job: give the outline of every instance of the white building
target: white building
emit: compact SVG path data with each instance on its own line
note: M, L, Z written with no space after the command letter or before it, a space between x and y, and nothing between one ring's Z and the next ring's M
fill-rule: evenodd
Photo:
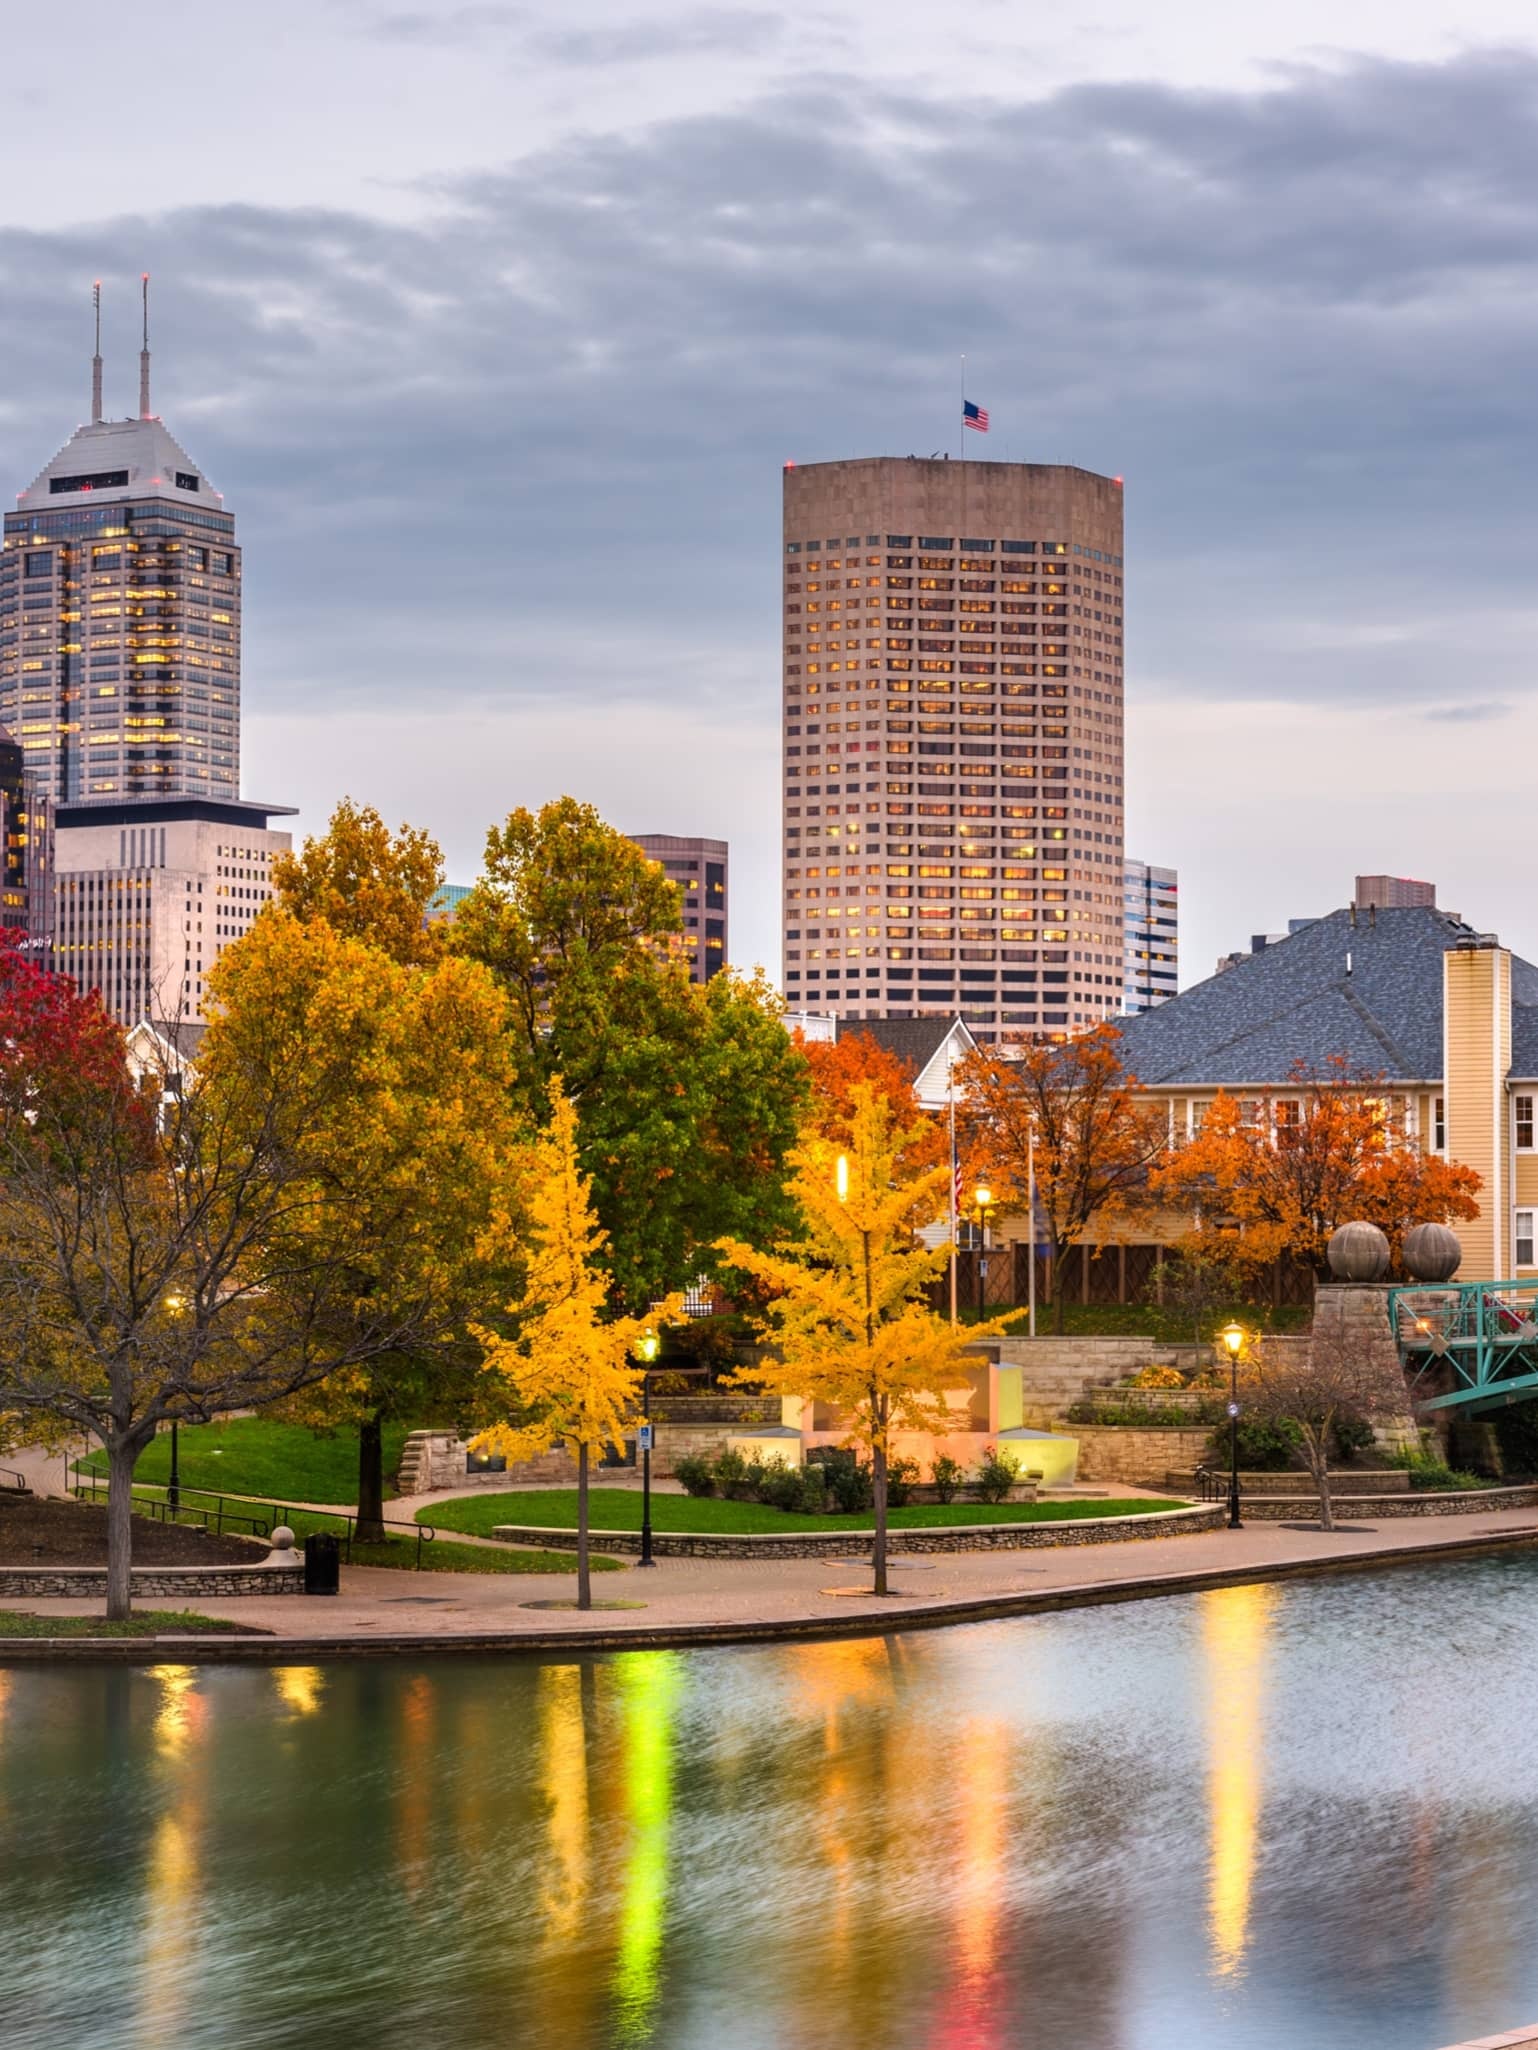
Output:
M52 965L82 987L99 989L107 1009L127 1028L146 1018L158 1024L196 1025L204 1021L208 973L225 948L245 932L272 895L272 857L291 848L291 834L267 827L270 816L291 814L291 808L240 801L184 797L157 802L133 801L58 806L54 834L54 915Z
M1135 1015L1154 1008L1176 995L1178 986L1178 872L1173 868L1156 866L1128 859L1124 864L1124 941L1123 1014Z

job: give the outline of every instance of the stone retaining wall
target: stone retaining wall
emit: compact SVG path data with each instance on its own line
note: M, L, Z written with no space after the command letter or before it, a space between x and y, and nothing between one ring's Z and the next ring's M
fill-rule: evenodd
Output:
M1360 1515L1378 1521L1394 1518L1470 1515L1497 1510L1538 1506L1538 1485L1470 1491L1420 1491L1398 1496L1362 1496L1331 1490L1332 1513L1346 1522ZM1292 1496L1242 1497L1241 1510L1244 1520L1318 1520L1318 1496L1314 1492Z
M1077 1479L1081 1482L1145 1482L1159 1487L1171 1468L1194 1466L1204 1460L1211 1427L1153 1426L1102 1426L1077 1424L1067 1427L1079 1443Z
M934 1553L1045 1548L1167 1538L1221 1528L1227 1514L1223 1504L1118 1517L892 1530L888 1540L891 1553ZM653 1533L653 1550L658 1557L700 1557L768 1560L837 1558L871 1549L873 1532L855 1530L780 1534ZM495 1525L490 1535L505 1542L571 1551L577 1546L576 1531L533 1526ZM592 1530L589 1539L595 1552L628 1556L640 1552L640 1533Z
M1410 1477L1405 1470L1359 1470L1351 1467L1331 1476L1340 1494L1355 1497L1405 1496L1411 1492ZM1240 1470L1241 1493L1247 1497L1283 1497L1295 1499L1313 1486L1307 1474L1296 1470L1247 1472ZM1194 1495L1200 1490L1196 1475L1192 1470L1173 1470L1165 1475L1165 1484L1173 1494ZM1227 1487L1227 1469L1219 1462L1208 1469Z
M197 1596L223 1599L239 1596L303 1595L305 1573L302 1566L254 1566L161 1567L132 1569L132 1596L135 1600ZM106 1597L106 1568L0 1567L0 1598L81 1599Z

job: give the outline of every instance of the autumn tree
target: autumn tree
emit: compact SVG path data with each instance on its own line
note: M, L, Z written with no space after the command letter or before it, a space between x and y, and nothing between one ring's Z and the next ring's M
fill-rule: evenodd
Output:
M1318 1497L1321 1530L1332 1531L1331 1462L1342 1425L1369 1424L1404 1416L1409 1406L1403 1375L1396 1367L1392 1347L1376 1349L1342 1319L1316 1319L1307 1349L1292 1341L1258 1340L1244 1365L1239 1390L1242 1411L1249 1417L1294 1425Z
M591 1607L588 1494L590 1457L608 1445L622 1453L626 1429L638 1413L642 1371L635 1358L636 1346L649 1327L681 1317L683 1298L677 1293L654 1304L646 1317L611 1314L611 1285L602 1260L605 1236L593 1209L591 1180L580 1168L576 1107L554 1078L549 1087L550 1120L527 1159L527 1278L521 1294L506 1306L510 1335L479 1327L484 1371L519 1419L488 1426L475 1442L520 1461L563 1441L576 1448L578 1469L577 1536L578 1608Z
M744 1377L773 1393L836 1406L852 1441L871 1455L875 1515L874 1592L887 1594L888 1473L894 1431L946 1429L945 1393L966 1386L964 1354L969 1343L1003 1328L1003 1322L970 1327L964 1335L928 1307L927 1289L949 1258L949 1245L927 1249L916 1232L933 1215L949 1174L948 1165L916 1170L904 1165L923 1138L912 1116L901 1117L892 1101L870 1081L854 1084L847 1146L808 1125L792 1157L791 1192L802 1220L801 1235L769 1250L735 1241L722 1245L726 1259L761 1282L771 1297L762 1320L771 1355Z
M336 806L324 836L307 838L301 852L278 855L271 866L277 901L302 923L323 920L341 936L365 940L407 966L430 962L440 950L440 932L426 922L430 902L445 880L442 856L436 841L426 832L404 824L392 835L376 809L344 799Z
M387 1311L398 1319L406 1340L398 1348L373 1351L289 1403L285 1414L319 1428L356 1427L359 1441L358 1537L383 1539L383 1428L392 1421L418 1422L428 1415L471 1419L479 1381L469 1323L506 1286L517 1248L509 1207L520 1143L527 1137L513 1090L505 1000L488 972L471 962L447 956L427 966L404 965L362 938L342 936L323 918L304 924L283 909L266 915L220 962L210 983L218 1011L199 1058L211 1081L269 1057L268 1049L328 1039L349 1064L353 1086L314 1103L307 1138L350 1195L358 1226L331 1251L348 1284L333 1307L338 1345L347 1345L349 1324L372 1325Z
M577 1110L580 1159L604 1233L603 1260L622 1304L637 1310L679 1282L711 1269L721 1235L761 1238L784 1223L783 1166L797 1129L806 1066L781 1024L779 999L763 980L719 972L702 988L692 983L677 947L680 894L658 865L587 806L565 797L535 813L518 809L488 839L485 872L458 911L448 944L490 969L509 1000L516 1096L532 1124L548 1119L549 1084L557 1073Z
M828 1138L847 1144L852 1127L857 1089L866 1083L890 1104L895 1118L914 1132L917 1152L910 1165L928 1167L941 1163L948 1150L948 1135L942 1120L932 1115L919 1115L914 1096L915 1064L879 1044L874 1036L854 1025L841 1029L835 1041L808 1041L798 1030L792 1037L806 1064L810 1090L809 1113L817 1129Z
M332 1137L352 1120L375 1127L388 1113L361 1073L347 1015L329 1015L296 1032L287 1013L241 1040L211 1028L195 1080L142 1097L128 1083L121 1042L97 1003L5 950L0 970L0 1410L61 1421L100 1440L109 1461L107 1614L120 1619L131 1610L131 1487L138 1456L164 1421L205 1422L234 1410L265 1409L326 1376L414 1344L436 1305L407 1290L360 1297L356 1277L410 1262L410 1220L378 1203L369 1185L391 1148L337 1149ZM353 1011L366 1014L378 992L355 991ZM412 1137L398 1121L392 1147L398 1159Z
M1474 1170L1424 1151L1395 1118L1392 1095L1380 1077L1362 1075L1339 1058L1317 1067L1299 1061L1284 1088L1241 1101L1222 1091L1213 1099L1197 1135L1162 1161L1152 1179L1155 1192L1169 1204L1198 1214L1197 1244L1219 1233L1230 1253L1252 1272L1287 1254L1324 1277L1328 1239L1339 1224L1362 1218L1384 1229L1397 1262L1405 1231L1418 1222L1450 1222L1477 1216L1480 1178Z
M1029 1214L1029 1170L1034 1161L1036 1222L1050 1252L1056 1330L1063 1331L1065 1305L1059 1278L1063 1256L1096 1224L1104 1228L1145 1201L1151 1172L1165 1154L1166 1114L1138 1094L1135 1081L1122 1067L1116 1028L1103 1024L1062 1044L1033 1043L1009 1054L983 1046L968 1057L956 1074L974 1161L991 1182L999 1214Z

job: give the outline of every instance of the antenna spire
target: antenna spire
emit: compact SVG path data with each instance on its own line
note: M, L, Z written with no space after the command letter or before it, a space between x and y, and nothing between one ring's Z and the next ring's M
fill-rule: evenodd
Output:
M149 289L149 273L143 273L141 279L143 314L143 330L140 360L140 419L151 419L150 394L150 359L148 313Z
M103 417L103 370L101 350L101 284L98 279L93 285L93 299L95 334L95 351L92 361L92 401L91 420L93 424L100 423Z

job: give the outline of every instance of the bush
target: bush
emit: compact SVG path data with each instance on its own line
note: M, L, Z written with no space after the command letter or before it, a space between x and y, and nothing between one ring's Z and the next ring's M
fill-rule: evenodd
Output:
M1140 1389L1178 1389L1187 1386L1185 1378L1176 1368L1165 1365L1150 1364L1132 1377L1127 1385Z
M1122 1427L1139 1427L1198 1428L1226 1418L1226 1406L1216 1401L1205 1402L1190 1408L1181 1406L1131 1403L1096 1403L1081 1399L1070 1405L1066 1413L1067 1421L1080 1424Z
M714 1492L714 1466L710 1459L702 1455L686 1455L675 1463L674 1474L691 1497L704 1498L712 1496Z
M1358 1452L1365 1450L1374 1444L1375 1436L1372 1424L1360 1416L1337 1416L1333 1429L1333 1451L1336 1458L1348 1463L1354 1460Z
M827 1507L827 1492L825 1470L820 1464L808 1463L800 1469L801 1499L799 1507L802 1513L812 1515L824 1514Z
M744 1484L748 1471L748 1464L741 1453L733 1448L727 1448L718 1455L713 1466L713 1476L715 1484L723 1499L736 1499L735 1491Z
M1000 1454L995 1446L987 1446L973 1483L980 1500L989 1503L1002 1503L1018 1480L1020 1471L1018 1462L1011 1453Z
M1239 1465L1243 1470L1266 1472L1284 1471L1299 1465L1303 1434L1300 1427L1289 1419L1272 1419L1240 1415L1238 1434ZM1206 1455L1212 1463L1227 1467L1230 1454L1230 1437L1227 1415L1211 1430Z
M818 1447L809 1456L809 1461L822 1467L828 1491L833 1498L833 1506L841 1513L849 1514L862 1512L872 1507L873 1491L869 1466L860 1462L852 1449L844 1447Z
M906 1507L911 1502L913 1485L919 1480L920 1468L917 1460L909 1458L897 1458L888 1461L888 1502L890 1507Z
M787 1513L801 1512L805 1504L801 1468L789 1466L782 1456L774 1455L762 1465L755 1490L757 1499L762 1504Z
M942 1454L933 1461L931 1475L937 1499L941 1504L948 1504L953 1501L965 1478L964 1469L960 1462Z

